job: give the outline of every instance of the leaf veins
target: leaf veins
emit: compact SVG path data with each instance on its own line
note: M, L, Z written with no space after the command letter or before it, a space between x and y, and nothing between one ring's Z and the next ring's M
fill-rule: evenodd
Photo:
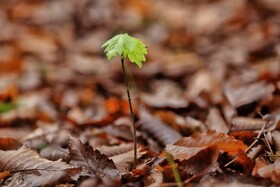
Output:
M79 166L83 167L82 175L87 176L97 176L101 178L107 177L105 178L113 179L118 178L119 174L119 172L115 165L113 161L109 159L106 155L101 154L99 150L95 150L90 146L88 146L84 144L79 140L73 137L70 137L69 145L70 159L71 157L70 165Z

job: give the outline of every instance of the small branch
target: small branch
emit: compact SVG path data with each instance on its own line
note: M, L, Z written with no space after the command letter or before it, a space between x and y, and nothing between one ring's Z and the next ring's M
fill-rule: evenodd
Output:
M126 74L124 63L124 59L122 56L121 61L122 65L122 69L124 76L125 82L127 93L127 94L129 105L131 118L133 126L133 132L134 148L134 156L133 169L135 169L137 164L137 145L136 130L136 126L135 121L134 114L132 106L130 94L129 87L127 79Z

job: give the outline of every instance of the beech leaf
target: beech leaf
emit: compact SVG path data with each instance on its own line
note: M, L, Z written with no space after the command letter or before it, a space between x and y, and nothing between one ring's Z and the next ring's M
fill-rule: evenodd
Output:
M278 159L275 163L264 166L257 169L256 169L255 173L259 176L265 178L269 178L273 181L279 184L280 184L280 160Z
M164 124L159 118L155 117L149 113L146 109L142 108L143 109L140 109L139 113L142 124L141 126L141 130L145 131L152 135L157 141L163 145L170 144L174 143L176 141L181 138L182 138L181 134L169 126Z
M185 137L177 141L174 145L189 147L202 147L206 146L215 145L221 150L228 153L228 154L233 155L237 154L240 150L244 151L248 148L247 147L242 141L235 139L235 138L224 133L218 133L214 131L210 131L206 133L196 133L190 137Z
M106 155L102 154L98 150L94 150L91 146L84 145L80 140L76 139L78 138L70 137L69 145L70 159L71 157L70 165L76 166L80 166L83 168L82 173L81 175L86 176L97 176L101 178L105 177L111 179L115 179L119 177L119 172L115 165L113 161L109 159Z
M71 167L66 163L60 160L54 161L50 161L46 159L41 157L38 153L31 149L26 147L27 146L22 146L19 150L0 151L0 171L8 171L11 173L15 173L19 172L23 174L23 184L20 186L41 186L54 184L58 181L63 180L69 181L69 176L75 177L75 175L79 173L81 168L77 167Z

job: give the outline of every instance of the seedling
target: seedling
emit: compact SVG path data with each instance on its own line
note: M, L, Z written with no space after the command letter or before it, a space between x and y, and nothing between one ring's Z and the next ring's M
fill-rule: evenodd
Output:
M126 32L125 34L121 34L117 35L105 42L102 46L102 48L105 47L105 51L106 55L109 60L118 55L121 57L121 61L123 74L124 76L127 93L127 96L129 104L131 118L133 126L133 130L134 150L134 156L133 169L137 168L136 167L137 161L137 149L136 128L134 114L132 107L130 94L128 82L126 74L124 62L126 57L128 57L128 58L131 63L135 63L140 69L142 66L142 62L146 60L145 56L147 53L147 49L145 45L139 39L129 36Z

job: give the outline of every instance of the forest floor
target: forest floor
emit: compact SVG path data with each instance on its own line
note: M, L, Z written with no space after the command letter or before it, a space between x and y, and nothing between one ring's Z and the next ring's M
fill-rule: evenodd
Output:
M177 0L171 1L125 0L0 0L0 184L5 187L30 186L120 186L200 186L204 187L267 186L275 187L280 185L280 4L278 0L259 0L255 1L237 0L233 1L219 0ZM126 61L137 130L137 166L133 170L133 137L130 113L120 61L117 57L109 62L101 46L107 40L118 33L127 33L138 38L147 45L148 53L146 61L141 69Z

